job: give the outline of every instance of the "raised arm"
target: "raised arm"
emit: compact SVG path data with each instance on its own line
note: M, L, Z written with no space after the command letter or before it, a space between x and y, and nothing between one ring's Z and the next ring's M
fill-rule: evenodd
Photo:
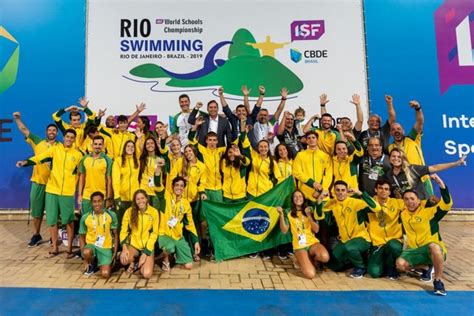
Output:
M278 137L279 136L283 135L284 132L286 127L286 118L290 116L291 114L290 112L286 111L285 111L283 116L279 123L277 133Z
M251 90L250 88L249 90L245 84L244 86L242 86L241 90L244 98L243 103L246 109L248 115L250 115L251 111L250 112L249 94Z
M306 207L305 211L306 217L308 217L310 221L311 227L312 232L314 233L318 233L319 231L319 225L318 223L314 221L312 214L311 208L310 207Z
M320 118L319 114L315 114L307 121L303 129L303 133L305 133L305 134L312 129L313 123Z
M363 112L360 103L360 96L357 94L353 94L352 96L352 100L349 102L355 105L356 109L357 120L354 126L354 129L359 132L360 131L362 130L363 120Z
M467 157L468 156L464 155L458 160L453 162L447 163L438 164L434 165L428 167L430 173L434 173L463 165L466 166L466 161Z
M325 107L329 100L326 94L322 94L321 96L320 94L320 114L322 115L326 113L327 113L326 107Z
M199 112L203 105L203 103L201 102L197 102L194 108L191 112L188 119L188 123L192 125L195 125L196 123L196 118Z
M416 121L413 127L419 134L421 134L423 130L424 121L424 117L421 106L418 102L414 100L409 102L410 107L414 109L416 114Z
M389 95L385 95L385 100L387 105L388 115L389 113L389 118L388 120L390 125L392 125L396 120L396 113L393 104L393 100L392 96Z
M287 88L285 87L284 86L281 90L281 100L274 115L274 119L276 123L277 122L285 106L287 98L288 92Z
M146 109L146 104L142 102L141 103L136 105L136 110L132 115L131 114L127 120L129 124L135 120L141 113L142 112Z
M26 126L21 119L21 113L19 112L14 112L13 115L13 117L16 123L18 128L20 131L27 139L30 134L30 132L29 130Z

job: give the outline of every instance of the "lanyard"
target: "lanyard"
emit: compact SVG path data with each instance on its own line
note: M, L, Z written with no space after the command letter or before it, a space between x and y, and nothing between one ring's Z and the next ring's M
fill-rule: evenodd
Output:
M301 231L300 233L299 216L295 219L296 229L298 234L303 234L305 232L305 228L304 223L303 215L301 215Z
M99 224L100 226L100 220L98 216L96 221L96 216L93 212L92 216L93 220L93 224L94 230L97 234L97 221ZM103 232L105 235L106 219L105 211L102 215L102 222Z
M373 158L369 156L370 166L370 168L373 168L374 166L374 162L376 166L379 162L383 164L383 159L384 161L385 154L383 154L379 160L377 160L371 159Z
M180 205L176 205L176 202L172 197L171 202L171 206L172 216L173 216L178 219L181 215L183 209L182 202L182 197L180 201L179 200L179 204ZM178 206L179 206L179 212L177 212Z

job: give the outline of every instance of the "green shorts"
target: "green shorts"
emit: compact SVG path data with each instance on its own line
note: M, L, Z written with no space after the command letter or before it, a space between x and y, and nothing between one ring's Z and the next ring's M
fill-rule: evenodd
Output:
M45 191L46 185L38 184L34 182L31 183L30 198L30 202L31 216L34 218L42 218L44 214L45 206Z
M58 224L58 219L59 213L61 218L61 223L64 225L68 224L74 221L74 196L62 196L46 192L45 198L46 212L46 221L48 226L54 226Z
M159 247L161 249L169 254L176 253L176 264L183 264L192 263L193 261L190 248L187 242L183 236L180 240L175 240L168 236L163 235L158 237Z
M432 265L433 263L431 256L431 254L429 248L429 244L416 248L408 249L403 250L400 256L402 258L406 260L412 268L413 267L419 265ZM444 260L446 260L446 255L447 254L443 253L444 257Z
M92 249L94 257L96 257L98 261L98 266L111 265L113 257L112 249L103 248L97 247L93 244L88 244L84 247L87 248Z
M82 215L92 212L92 205L90 200L88 199L83 199L82 204L82 209L81 211Z

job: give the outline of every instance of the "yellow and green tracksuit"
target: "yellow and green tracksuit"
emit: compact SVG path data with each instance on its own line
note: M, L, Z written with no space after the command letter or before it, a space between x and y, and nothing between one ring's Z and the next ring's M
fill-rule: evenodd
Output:
M450 194L447 188L441 190L441 199L439 203L433 206L426 206L426 201L422 201L418 209L412 212L408 211L406 208L402 211L400 216L406 237L406 244L408 249L414 249L429 245L431 243L437 243L442 249L445 255L447 251L439 232L439 222L447 213L451 209L453 202Z
M104 153L109 157L112 159L114 158L112 142L111 138L105 135L101 135L104 139L104 145L102 151ZM88 154L93 152L93 139L92 139L88 136L86 136L85 139L82 144L81 149L82 152Z
M319 240L315 236L311 228L311 224L310 219L301 212L297 212L294 218L289 211L285 216L289 224L292 237L292 242L293 250L295 251L303 249L306 249L319 242ZM300 236L305 236L302 240ZM301 242L305 240L305 243Z
M124 163L121 157L117 157L113 163L112 172L112 180L114 192L114 199L121 199L121 201L132 201L134 192L139 189L138 176L139 170L139 166L135 166L132 156L126 156Z
M88 122L91 123L94 121L96 114L95 112L88 108L84 108L84 111L87 116L86 121L79 126L81 127L75 128L62 120L61 117L66 111L63 109L58 110L57 112L53 113L52 117L54 121L60 130L63 134L68 129L73 129L76 131L75 148L80 149L86 135L84 135L84 130Z
M125 143L130 140L134 142L136 141L136 135L128 131L122 132L118 131L120 132L115 132L110 135L112 144L111 145L113 154L115 159L119 157L121 157Z
M362 147L357 140L354 144L355 150L352 154L347 156L345 160L339 160L336 155L332 157L333 173L334 178L334 182L341 180L346 182L349 188L358 189L358 167L362 157L364 153ZM334 188L332 188L332 195L335 196L334 192Z
M402 226L400 220L400 213L404 207L403 199L388 198L384 205L379 203L377 197L373 198L380 206L380 210L375 212L368 212L368 231L372 242L372 246L369 253L368 266L368 273L374 278L379 277L388 269L395 269L395 262L402 252L403 244L403 237Z
M403 141L399 144L392 143L388 148L389 152L396 147L403 151L405 154L409 163L412 165L420 165L424 166L425 164L424 156L422 151L421 144L422 133L418 133L416 129L413 128L407 136L403 138ZM433 188L428 174L421 178L425 187L428 196L434 195Z
M82 158L82 153L78 150L74 148L65 148L64 145L59 143L40 154L32 157L27 160L27 165L41 164L47 162L52 162L52 167L50 175L49 175L46 187L46 192L49 193L62 196L69 196L73 197L75 192L78 178L78 166Z
M314 182L317 182L321 184L324 190L329 190L333 176L333 170L331 157L319 149L307 149L298 153L293 163L293 175L298 181L298 186L305 196L306 199L308 199L314 203L316 201L313 195L314 190L313 187Z
M172 180L169 176L169 174L174 167L181 158L182 160L182 155L176 156L178 155L173 155L170 150L166 144L166 140L165 139L161 139L159 149L160 154L163 159L165 159L165 171L168 176L165 185L166 190L171 192L172 190L171 184Z
M281 160L277 162L278 167L280 171L282 181L289 177L293 175L293 160L285 161Z
M334 130L325 131L320 128L315 128L311 130L314 130L318 135L318 148L331 157L334 155L335 144L339 139L340 141L340 136L338 132Z
M31 178L32 183L30 193L30 200L31 216L34 218L42 218L44 214L45 206L45 190L46 186L51 170L50 171L51 163L44 163L42 164L34 165ZM40 154L46 151L50 148L60 143L56 141L52 144L36 135L30 132L27 138L26 137L26 142L31 145L35 156Z
M187 181L186 186L183 193L183 197L191 202L196 202L199 198L199 194L204 193L204 183L206 183L207 175L207 168L203 163L196 159L196 163L188 165L187 173ZM182 176L182 173L184 158L181 158L176 164L171 171L169 175L169 180L171 181L178 176Z
M204 183L204 187L208 196L211 201L215 201L222 202L222 180L220 170L220 162L221 158L226 151L226 147L219 147L214 149L208 148L198 143L196 136L196 132L191 130L188 135L189 143L195 146L198 152L198 159L204 163L206 167L206 171L207 175L206 182Z
M230 200L236 200L245 199L247 191L246 177L247 167L249 166L250 162L249 158L244 156L244 160L241 164L239 169L231 165L227 165L225 160L221 160L221 169L223 181L222 187L223 191L223 197Z
M158 207L156 195L156 192L158 189L154 181L154 175L157 163L158 157L154 156L148 156L147 158L146 165L144 169L140 179L139 188L145 190L150 200L151 205L156 208Z
M362 254L369 250L371 239L366 227L367 215L369 210L379 211L380 206L365 192L360 199L348 197L343 201L339 201L336 199L332 199L323 206L322 203L317 205L316 215L319 220L322 216L328 224L334 219L338 227L339 233L339 241L334 248L332 257L329 266L336 271L343 269L349 263L358 268L365 268L365 265Z
M94 158L91 153L83 157L79 166L79 174L85 174L85 182L84 189L82 193L83 198L83 202L82 206L83 214L92 211L92 206L90 202L90 198L91 194L97 191L102 192L107 198L107 179L112 176L112 160L102 152L98 158Z
M122 245L125 243L132 246L139 251L143 251L147 255L151 255L154 251L156 241L158 237L160 218L158 211L153 206L148 205L145 211L138 210L137 227L132 226L131 220L132 208L128 208L124 213L120 235L120 244Z
M253 148L250 148L251 158L251 169L248 177L247 190L248 194L253 197L257 197L265 193L274 187L277 182L281 181L282 177L276 161L274 161L272 157L267 157L263 159ZM273 170L271 170L271 158L273 161Z

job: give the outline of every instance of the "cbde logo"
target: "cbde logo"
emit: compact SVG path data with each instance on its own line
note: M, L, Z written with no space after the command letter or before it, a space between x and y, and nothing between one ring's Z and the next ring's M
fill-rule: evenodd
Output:
M2 26L0 24L0 52L3 52L0 56L0 94L1 94L8 89L15 83L17 75L19 62L20 46L16 39Z

